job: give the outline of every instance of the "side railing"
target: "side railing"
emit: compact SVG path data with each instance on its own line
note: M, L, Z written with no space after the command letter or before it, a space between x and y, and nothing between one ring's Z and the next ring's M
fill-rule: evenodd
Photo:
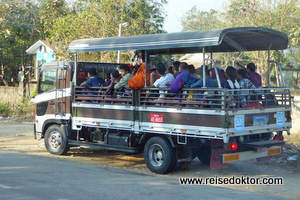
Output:
M260 88L256 89L236 89L226 90L226 107L229 109L246 109L274 107L282 107L291 106L291 96L290 92L288 88Z
M108 88L106 87L88 87L90 88L76 86L74 89L74 101L78 103L87 103L108 104L117 104L124 105L124 104L128 105L132 105L133 99L132 90L118 91L114 91L114 96L110 95L107 95L106 92Z
M225 105L225 90L216 88L204 88L206 89L198 88L184 88L179 92L175 93L171 93L168 88L143 88L140 93L140 105L144 107L149 107L147 106L156 107L169 107L186 108L201 109L206 108L223 109Z
M253 109L258 108L260 109L270 107L287 107L291 106L291 97L289 89L285 88L269 88L247 89L234 89L212 88L183 88L180 92L174 93L170 92L169 88L143 88L138 91L129 90L121 91L115 91L113 95L106 95L107 87L92 87L88 88L82 87L74 87L74 102L88 103L126 105L135 105L145 107L165 107L181 109L185 108L200 109L231 110L229 109Z

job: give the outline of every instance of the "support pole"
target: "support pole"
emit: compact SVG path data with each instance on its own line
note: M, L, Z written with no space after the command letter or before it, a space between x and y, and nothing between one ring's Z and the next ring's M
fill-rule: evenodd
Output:
M205 61L206 61L205 54L205 49L203 46L203 88L206 88L206 74Z
M75 70L74 68L74 74L73 78L75 86L77 86L77 64L78 60L77 53L75 53L74 55L74 59L75 63L74 66Z
M267 75L268 79L268 83L267 81L268 87L270 87L270 69L271 65L270 60L270 48L268 51L268 77Z
M144 65L145 69L145 87L147 87L147 70L148 60L147 51L143 51L145 52L145 67Z

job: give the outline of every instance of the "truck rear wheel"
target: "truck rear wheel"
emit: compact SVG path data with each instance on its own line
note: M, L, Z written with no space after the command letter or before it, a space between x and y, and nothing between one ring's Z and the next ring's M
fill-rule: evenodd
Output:
M69 148L67 136L65 132L61 130L60 126L58 125L51 125L46 131L44 140L46 148L51 154L61 155L66 154L70 147Z
M155 173L161 174L165 174L170 172L174 170L176 166L176 156L175 149L173 149L170 143L165 139L161 137L152 137L152 138L148 140L144 148L144 158L147 166L149 170Z

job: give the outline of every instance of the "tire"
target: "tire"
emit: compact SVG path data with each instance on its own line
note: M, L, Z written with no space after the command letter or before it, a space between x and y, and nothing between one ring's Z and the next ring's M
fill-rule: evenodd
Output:
M151 137L147 142L144 148L144 158L148 169L152 172L159 174L164 174L169 173L175 169L176 167L176 160L177 162L176 156L175 149L173 149L170 143L165 139L161 137Z
M51 125L46 131L44 140L46 148L51 154L62 155L66 154L68 151L70 147L68 144L68 140L65 132L61 130L60 126L58 125Z
M199 147L198 154L198 158L201 162L202 163L206 165L210 165L211 153L211 147L209 146L205 146L200 148Z

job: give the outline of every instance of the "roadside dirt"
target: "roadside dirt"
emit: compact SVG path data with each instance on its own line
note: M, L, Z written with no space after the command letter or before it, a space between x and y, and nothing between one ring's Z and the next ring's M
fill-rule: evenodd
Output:
M220 170L212 171L209 167L202 164L199 160L195 159L189 169L184 169L164 176L176 179L180 177L213 177L217 176L222 177L242 176L269 177L284 177L284 185L277 186L265 185L217 185L223 187L254 192L269 194L281 197L296 199L300 199L299 182L300 184L300 134L295 134L290 136L284 135L287 143L284 147L284 153L280 156L266 162L259 163L254 160L232 164L228 168ZM22 122L11 119L7 121L0 121L0 149L20 152L29 154L52 157L60 159L65 159L102 166L113 167L134 171L146 174L152 174L146 167L143 157L143 155L129 155L122 153L103 150L98 150L80 147L73 148L64 156L58 156L50 154L45 149L43 140L37 141L33 139L33 122ZM298 161L292 160L298 156Z

